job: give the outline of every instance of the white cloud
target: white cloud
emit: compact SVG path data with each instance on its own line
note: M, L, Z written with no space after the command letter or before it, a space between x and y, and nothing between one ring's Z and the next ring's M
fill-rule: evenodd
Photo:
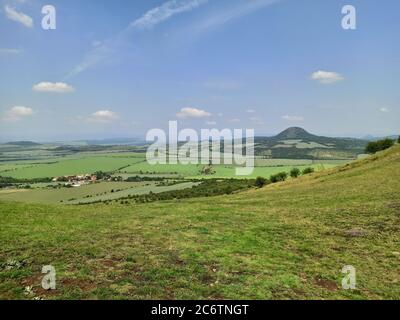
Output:
M171 0L166 2L161 5L150 10L138 19L132 22L130 26L135 28L142 29L149 29L162 22L170 18L175 15L185 12L190 11L208 2L208 0Z
M287 121L294 122L300 122L304 120L304 117L300 116L292 115L286 115L281 118Z
M28 107L22 106L15 106L6 112L4 117L3 118L4 121L10 121L10 122L14 121L18 121L22 119L33 115L34 113L33 109Z
M119 118L118 114L112 111L108 110L101 110L97 111L90 116L88 120L91 122L106 123L108 123L119 119Z
M42 82L33 86L33 90L39 92L61 93L69 93L74 91L75 89L71 86L65 83L61 82L51 83L53 82Z
M202 118L211 116L211 113L205 111L200 109L194 108L182 108L181 111L176 114L177 117L182 119L191 118Z
M313 73L312 72L311 79L319 82L323 84L332 84L344 80L344 77L338 73L334 72L322 71L320 70Z
M23 51L19 49L9 48L0 48L0 54L11 54L9 55L19 54Z
M80 123L87 124L108 124L116 121L120 119L120 116L115 112L108 110L99 110L89 115L83 116L81 115L69 118L68 117L68 121L72 124L82 124ZM134 123L133 121L132 124Z
M214 126L218 124L217 123L216 121L206 121L206 125L210 126Z
M390 110L388 108L384 107L380 108L379 110L384 113L388 113Z
M6 17L9 19L22 24L23 25L29 28L33 28L33 19L29 16L21 12L16 11L15 8L10 7L10 6L7 5L3 8L5 9Z
M246 112L252 114L257 112L253 109L247 109Z

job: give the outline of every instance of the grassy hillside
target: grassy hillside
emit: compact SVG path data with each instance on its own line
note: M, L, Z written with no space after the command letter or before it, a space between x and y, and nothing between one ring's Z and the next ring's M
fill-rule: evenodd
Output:
M234 299L239 298L271 299L276 298L322 299L333 298L400 298L400 146L395 147L365 160L284 183L233 195L220 197L146 204L129 207L98 205L80 207L20 204L0 202L0 298L116 298L165 298L169 299L198 298ZM57 291L45 292L40 287L41 267L50 264L57 269ZM357 291L341 290L342 269L343 265L353 265L357 270ZM33 286L31 294L24 294L25 286Z

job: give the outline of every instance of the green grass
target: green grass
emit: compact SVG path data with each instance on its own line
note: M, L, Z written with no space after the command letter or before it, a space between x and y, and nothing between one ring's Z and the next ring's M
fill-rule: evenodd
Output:
M55 205L30 205L19 203L0 202L0 260L4 264L0 270L0 298L11 299L40 297L46 299L296 299L400 299L400 196L400 147L397 146L376 156L342 167L320 172L294 180L243 193L226 196L125 206L119 205L93 205L78 207ZM48 292L40 289L41 267L50 264L56 267L57 274L57 290ZM349 291L340 289L343 265L353 265L357 270L357 290ZM22 263L19 268L5 269L4 263L10 259ZM33 296L24 295L24 286L33 286Z

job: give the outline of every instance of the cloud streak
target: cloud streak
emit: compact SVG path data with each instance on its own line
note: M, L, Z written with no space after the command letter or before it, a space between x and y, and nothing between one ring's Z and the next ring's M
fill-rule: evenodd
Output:
M149 29L153 27L162 22L167 20L173 16L179 14L193 10L208 2L208 0L171 0L164 3L158 7L152 9L145 13L143 16L131 23L130 27L140 29Z
M33 19L29 16L21 12L16 11L16 9L7 5L4 7L5 13L7 18L11 20L19 23L29 28L33 28Z
M142 32L153 28L177 15L193 11L211 2L210 0L169 0L157 7L151 9L137 19L131 22L126 28L110 39L103 41L101 45L97 46L87 53L82 62L75 67L65 78L66 79L73 77L90 68L91 68L107 59L117 51L120 46L124 44L132 32ZM230 4L228 8L224 7L221 11L210 16L198 26L191 29L194 33L204 32L216 28L233 20L244 16L283 0L240 0L232 5Z
M23 52L21 51L23 50L18 49L10 48L0 48L0 54L11 55L17 55Z
M282 0L241 0L238 4L233 6L229 8L225 8L219 12L211 16L195 28L196 32L204 32L213 29L237 19L269 6Z
M97 46L88 53L87 53L82 62L73 69L66 77L66 79L73 77L103 61L110 57L125 40L129 36L131 32L148 30L163 22L164 22L176 15L191 11L209 2L206 0L169 0L161 5L151 9L139 18L130 23L125 29L120 32L114 37L108 40L104 41L101 45Z

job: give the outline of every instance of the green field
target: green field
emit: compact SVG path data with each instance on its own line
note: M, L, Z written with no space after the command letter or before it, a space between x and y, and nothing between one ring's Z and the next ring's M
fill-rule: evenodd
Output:
M98 201L113 200L133 195L138 195L147 194L151 192L158 193L189 188L197 184L192 182L181 183L169 186L159 186L154 182L102 182L83 186L76 188L61 188L55 189L44 188L45 184L39 184L42 186L31 189L8 189L0 190L0 200L5 200L32 203L60 203L69 204L90 203Z
M12 203L0 201L0 262L0 298L7 299L235 299L400 299L400 219L400 147L396 146L390 150L346 166L320 172L283 183L270 185L262 189L218 197L168 201L130 205L100 205L76 206ZM52 264L57 270L57 291L44 291L41 287L41 267ZM346 265L353 265L357 271L357 289L348 291L341 288L342 268ZM32 286L31 294L26 293L26 286Z
M133 175L141 173L154 174L178 174L192 179L215 178L255 178L259 176L268 178L272 175L283 171L288 172L294 167L296 167L302 170L308 167L312 167L316 170L328 169L336 166L340 163L333 163L326 162L323 164L314 164L310 161L308 164L305 160L293 161L286 161L280 160L283 164L279 165L277 160L269 162L273 164L269 166L258 166L254 168L254 172L249 176L236 176L235 166L229 165L214 165L213 168L214 174L207 176L200 173L204 165L191 165L193 164L185 165L179 164L173 165L169 164L163 165L151 165L146 162L141 162L130 166L121 170L125 174L129 174ZM293 165L285 165L285 163L293 163ZM297 163L303 164L298 166Z
M256 167L273 166L308 166L318 164L340 165L343 164L350 162L349 160L320 160L298 159L264 159L256 158L255 161L255 165Z
M146 183L141 183L134 187L111 193L106 193L108 194L93 197L86 199L79 199L68 202L71 204L86 204L96 202L98 201L115 200L126 197L136 195L140 195L149 194L150 192L155 193L159 193L190 188L198 184L194 182L188 182L182 183L166 186L158 186L153 182L148 182Z
M62 188L58 189L36 188L32 190L30 189L22 189L0 190L0 199L5 200L18 201L30 203L58 203L61 201L68 203L70 199L83 199L88 196L95 196L106 193L110 193L112 190L127 189L132 189L137 187L141 187L144 183L113 182L103 182L83 186L78 188Z
M0 164L0 174L3 175L8 175L12 174L9 172L21 169L27 167L32 166L29 164Z
M50 203L81 204L120 199L131 196L165 192L190 188L196 184L189 180L216 179L254 179L259 176L268 178L272 175L283 171L288 172L295 166L301 170L312 166L316 171L331 168L342 162L336 161L323 161L319 162L308 160L267 159L257 159L253 174L249 176L236 176L236 167L232 165L213 165L213 174L205 175L201 173L205 165L185 165L179 164L151 165L147 162L143 153L112 152L108 153L100 152L84 152L64 157L54 157L45 162L13 162L0 165L0 176L18 179L52 178L62 176L91 174L97 171L107 172L116 177L128 178L134 176L148 177L152 178L157 177L173 181L177 179L187 179L186 183L172 186L159 187L153 182L147 183L107 182L97 183L93 185L87 185L77 188L54 188L58 183L38 183L30 184L30 189L25 189L26 185L21 185L17 188L7 187L0 190L0 200L20 201L30 203Z
M8 172L7 176L19 179L28 179L61 176L79 174L93 173L99 171L111 172L138 162L144 161L144 158L130 157L122 157L100 156L94 155L92 156L75 159L60 160L54 163L46 164L37 164L19 169L14 171Z
M256 159L254 173L248 177L236 177L235 166L231 165L213 165L214 174L209 176L205 176L200 173L205 166L201 164L195 165L170 164L164 165L150 165L146 160L144 153L122 152L109 153L99 152L82 152L82 153L71 155L64 157L53 157L45 160L31 161L16 161L0 164L0 175L20 179L30 179L82 174L89 174L99 171L108 172L125 177L133 175L153 175L163 176L182 177L199 179L204 178L254 178L258 176L262 176L267 178L272 174L284 171L288 172L294 167L301 169L311 166L317 170L329 168L348 162L341 160L312 160L300 159L296 160L286 159Z
M247 176L236 176L236 168L232 166L226 166L222 165L218 166L214 166L215 174L209 176L205 176L198 173L195 175L188 177L196 179L211 178L231 178L233 177L241 179L249 179L259 177L263 177L268 178L272 175L282 172L286 172L288 173L295 167L301 169L299 170L304 170L305 168L312 167L317 171L326 169L338 166L333 164L326 164L322 165L318 164L318 165L289 166L282 166L260 167L255 167L253 173Z

